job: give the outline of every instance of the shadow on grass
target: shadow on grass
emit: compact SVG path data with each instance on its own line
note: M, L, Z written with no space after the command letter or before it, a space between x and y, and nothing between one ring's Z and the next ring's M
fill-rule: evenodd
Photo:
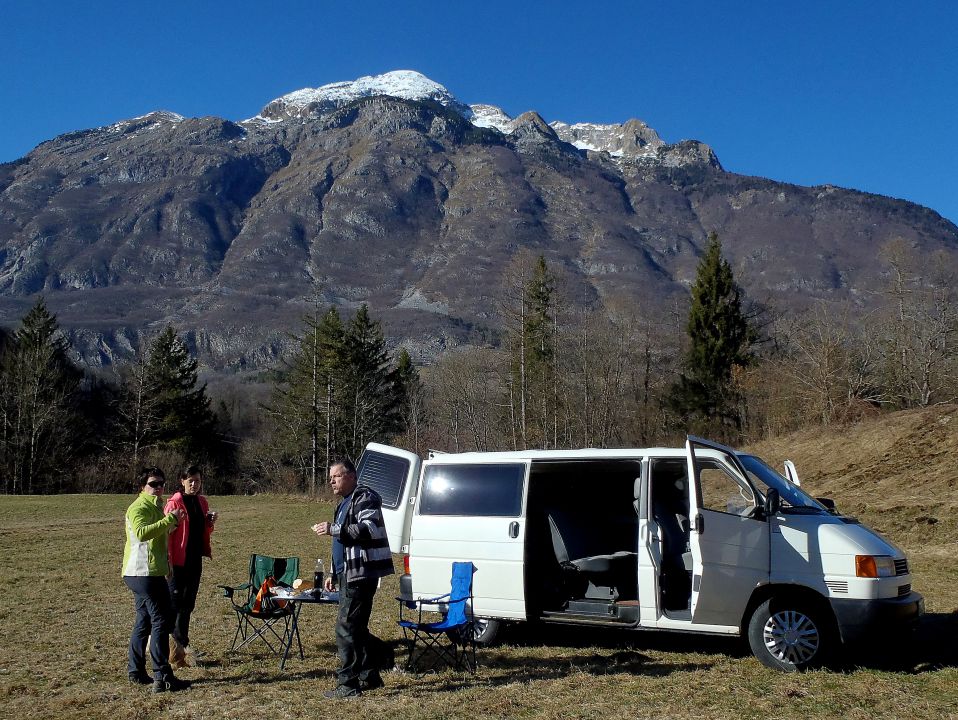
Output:
M856 667L869 669L917 674L949 668L958 667L958 645L955 641L958 636L958 612L948 613L929 613L924 616L913 631L890 634L871 638L850 648L843 667L852 669Z

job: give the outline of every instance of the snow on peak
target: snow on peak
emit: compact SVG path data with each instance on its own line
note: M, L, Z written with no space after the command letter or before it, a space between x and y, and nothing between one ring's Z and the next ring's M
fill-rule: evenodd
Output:
M446 88L418 72L410 70L397 70L374 76L365 76L353 81L336 82L317 88L306 88L285 95L270 102L253 121L274 122L289 118L331 111L362 98L383 95L409 100L430 100L459 111L468 110Z
M472 114L469 118L473 125L479 127L492 128L497 130L504 134L511 134L514 129L515 123L513 119L499 107L486 104L476 104L469 106Z

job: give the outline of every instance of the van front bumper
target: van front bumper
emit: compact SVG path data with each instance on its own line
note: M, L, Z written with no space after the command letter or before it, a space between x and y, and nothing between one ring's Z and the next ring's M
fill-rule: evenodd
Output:
M907 629L913 626L924 613L924 599L918 592L911 592L903 597L863 600L830 598L830 603L838 624L843 643L852 643L875 631L885 633L896 630Z

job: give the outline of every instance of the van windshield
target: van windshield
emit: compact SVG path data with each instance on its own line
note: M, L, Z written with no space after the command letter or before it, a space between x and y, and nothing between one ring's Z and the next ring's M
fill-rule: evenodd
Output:
M750 479L765 496L767 488L775 488L779 493L784 505L786 504L794 508L805 508L818 511L827 512L826 508L806 493L799 487L791 483L757 456L745 454L737 454L738 458L746 470Z

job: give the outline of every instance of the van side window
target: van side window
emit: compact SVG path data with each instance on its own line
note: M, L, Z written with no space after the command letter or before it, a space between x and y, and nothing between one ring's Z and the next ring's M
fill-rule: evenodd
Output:
M420 502L420 515L484 516L518 517L521 513L525 466L521 464L487 464L465 465L431 465L426 468Z
M722 466L708 460L700 460L699 468L702 508L734 515L747 515L755 506L754 495L749 487L740 485Z
M382 506L386 509L395 509L399 504L409 470L409 461L403 458L367 450L362 455L357 471L358 482L376 491L382 499Z

